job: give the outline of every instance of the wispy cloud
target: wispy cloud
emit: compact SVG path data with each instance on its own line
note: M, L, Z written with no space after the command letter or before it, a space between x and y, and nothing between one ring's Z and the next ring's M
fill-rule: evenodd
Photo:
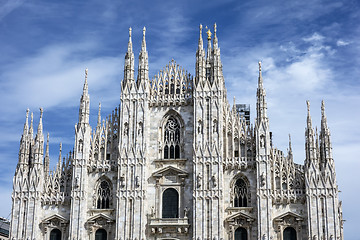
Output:
M2 0L4 1L0 2L0 21L9 14L24 3L26 1L24 0Z
M350 42L343 40L341 40L341 39L337 41L336 44L338 46L346 46L350 44Z

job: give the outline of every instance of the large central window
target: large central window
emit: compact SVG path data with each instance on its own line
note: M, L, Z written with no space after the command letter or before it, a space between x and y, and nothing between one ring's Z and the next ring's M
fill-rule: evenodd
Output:
M178 218L179 216L179 195L177 191L173 188L168 188L163 192L162 203L162 218Z
M100 184L97 191L97 208L100 209L109 209L110 207L110 203L111 191L109 182L105 180L102 180Z
M166 123L164 130L164 159L176 159L180 158L180 125L178 121L173 117L169 117L169 118Z
M234 207L247 207L248 196L247 186L244 180L240 178L240 179L237 180L234 186Z

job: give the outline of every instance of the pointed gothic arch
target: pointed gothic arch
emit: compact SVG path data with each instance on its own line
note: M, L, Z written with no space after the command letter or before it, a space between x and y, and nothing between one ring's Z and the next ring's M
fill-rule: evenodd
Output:
M250 191L249 187L250 185L248 180L245 176L241 175L239 175L233 179L231 186L233 207L247 207L249 206L249 202L251 198L250 195Z
M96 199L95 204L95 208L100 209L110 209L112 205L112 184L110 180L110 179L105 176L102 176L98 181L97 183L95 195Z
M170 110L164 117L161 122L160 128L161 136L160 143L161 141L163 146L162 149L163 149L161 158L166 159L180 159L182 156L182 147L184 138L183 133L184 123L180 115L174 110Z

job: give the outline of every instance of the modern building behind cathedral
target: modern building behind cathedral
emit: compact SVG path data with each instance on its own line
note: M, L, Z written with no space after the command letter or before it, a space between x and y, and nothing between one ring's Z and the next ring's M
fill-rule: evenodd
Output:
M203 45L201 24L196 57L195 75L193 76L172 60L150 80L148 75L149 69L144 27L136 78L135 73L135 62L130 28L128 45L124 65L124 76L121 82L120 105L105 118L101 118L100 105L96 127L89 125L90 100L87 69L79 109L79 119L75 129L74 149L64 159L61 149L56 169L49 172L49 135L44 139L41 108L37 130L33 125L33 117L28 111L20 143L19 158L13 182L12 209L10 239L61 240L65 239L116 240L174 239L213 240L259 240L282 239L286 240L343 239L342 207L338 197L338 189L329 130L323 101L321 109L321 124L319 132L313 126L308 101L305 135L305 156L304 165L294 163L290 137L288 149L285 153L273 146L267 111L266 96L260 62L256 96L256 119L250 124L248 105L230 106L227 97L216 28L207 31L207 50Z

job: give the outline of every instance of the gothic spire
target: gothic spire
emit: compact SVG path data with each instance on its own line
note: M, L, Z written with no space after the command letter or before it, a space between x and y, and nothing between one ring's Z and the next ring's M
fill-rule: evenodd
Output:
M57 169L58 171L61 166L62 154L62 143L60 143L59 152L58 164L57 168L59 169Z
M310 113L310 104L309 100L306 101L307 107L307 129L311 129L312 127L312 121Z
M203 45L202 32L202 28L203 28L202 24L200 24L199 29L199 36L198 47L198 51L203 50Z
M196 54L196 72L195 81L195 85L197 85L199 81L203 81L204 77L205 69L205 53L203 45L202 31L203 27L202 24L200 24L199 29L199 35L198 48Z
M310 163L316 161L316 145L314 129L312 127L312 122L310 112L310 103L307 99L306 104L307 102L307 126L305 132L305 145L306 159L305 166L309 166Z
M139 87L140 85L141 84L145 84L148 80L149 79L148 74L148 54L146 48L146 41L145 37L146 29L144 26L143 31L143 36L141 50L139 56L138 74L137 83Z
M214 33L213 44L213 48L216 49L218 48L218 39L216 34L217 32L217 26L215 22L214 27Z
M33 113L31 113L30 127L29 132L30 139L33 139Z
M87 79L88 75L88 70L86 67L85 72L85 79L83 89L83 96L88 95L88 83Z
M210 63L211 57L212 48L211 43L211 36L212 34L209 28L206 33L207 33L207 38L208 42L207 47L207 53L206 62L209 63Z
M267 122L267 111L266 94L265 90L263 87L263 81L262 74L261 63L259 60L259 75L258 79L257 98L257 121L259 122L263 120L266 120Z
M129 31L129 37L128 46L127 53L131 53L133 52L132 39L132 29L130 26Z
M37 132L37 136L41 136L43 132L42 115L43 117L43 108L40 108L40 116Z
M27 109L26 112L26 120L24 124L23 135L24 138L28 133L29 129L27 128L29 128L28 123L29 109Z
M134 56L132 42L132 29L130 26L129 31L129 37L128 48L125 56L124 69L124 75L123 86L124 86L128 83L132 83L134 80Z
M332 155L332 149L330 135L330 131L327 125L327 120L325 112L325 104L323 100L322 99L321 112L321 121L320 140L320 156L322 163L326 163L326 162L330 161L331 164L333 164Z
M144 25L143 30L143 36L142 43L141 52L146 52L147 51L146 48L146 39L145 38L146 28Z
M321 103L322 104L321 107L321 117L322 115L321 122L321 130L324 131L328 129L327 124L327 120L325 112L325 104L323 99Z
M83 93L81 97L80 103L79 114L79 123L89 123L89 118L90 98L88 92L88 80L87 82L88 74L88 70L86 67L85 72L85 80L83 88Z
M291 156L292 154L292 145L291 140L291 136L289 133L289 146L288 155Z
M97 127L101 127L101 103L99 102L98 117L97 123Z
M47 177L49 172L49 166L50 162L49 155L49 133L47 133L47 137L46 148L45 152L44 165L44 169L45 177Z

